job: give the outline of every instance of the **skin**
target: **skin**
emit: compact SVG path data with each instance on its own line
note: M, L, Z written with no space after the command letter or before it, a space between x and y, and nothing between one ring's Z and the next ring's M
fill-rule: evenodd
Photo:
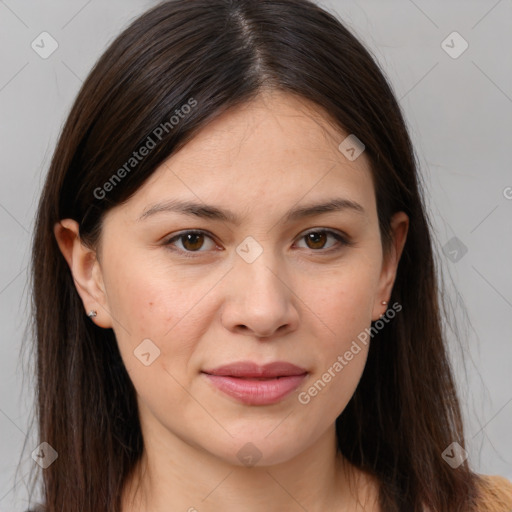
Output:
M361 332L384 313L407 234L408 218L402 211L395 214L391 223L393 242L390 252L383 252L369 163L365 154L350 162L337 148L346 135L328 123L325 113L307 101L289 94L267 91L246 105L227 112L204 128L192 141L162 164L128 202L107 212L98 251L87 247L79 239L77 222L68 218L55 225L55 236L71 270L86 312L96 310L95 324L113 329L125 364L136 390L145 447L143 458L123 493L123 511L279 511L362 510L377 511L375 482L352 466L336 452L335 421L353 395L363 371L369 345L360 344L362 349L307 405L298 402L298 393L306 390L342 356ZM245 405L213 387L200 370L244 359L263 364L280 359L308 369L309 375L299 389L273 405ZM152 204L171 199L188 199L228 209L240 217L240 225L165 211L137 220ZM284 222L288 209L341 196L362 205L364 213L347 209ZM248 235L254 238L264 251L253 263L246 262L235 250ZM159 348L161 355L146 367L133 352L147 337ZM254 467L247 467L236 454L250 441L262 456ZM353 245L344 246L328 233L309 243L305 234L326 229L347 234ZM186 237L175 239L171 247L163 243L189 229L206 230L207 236L187 242Z

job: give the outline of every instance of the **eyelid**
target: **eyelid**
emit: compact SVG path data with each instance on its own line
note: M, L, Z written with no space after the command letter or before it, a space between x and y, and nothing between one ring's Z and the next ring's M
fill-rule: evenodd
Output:
M352 245L353 243L348 235L340 231L329 228L311 228L306 231L301 233L297 238L300 239L304 238L307 235L311 233L325 233L333 235L338 241L345 245ZM313 251L314 252L320 252L323 250ZM323 251L329 251L328 250Z
M338 246L331 247L327 249L309 250L314 254L329 254L341 249L346 246L352 246L355 244L348 235L340 231L330 228L314 227L300 233L296 238L296 240L300 240L311 233L325 233L334 237L338 242ZM202 234L209 238L215 243L215 237L208 231L200 229L188 229L177 233L164 241L163 245L173 251L190 258L198 257L199 253L209 252L200 250L196 251L185 251L176 247L171 248L174 241L178 240L187 234Z

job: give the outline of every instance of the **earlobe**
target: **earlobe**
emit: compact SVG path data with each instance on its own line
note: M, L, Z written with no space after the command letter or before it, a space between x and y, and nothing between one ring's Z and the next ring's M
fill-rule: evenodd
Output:
M60 250L70 269L77 291L81 298L84 306L84 315L88 315L92 311L96 311L96 315L88 317L101 327L108 328L112 327L101 271L94 251L84 245L80 239L78 223L72 219L64 219L54 225L54 234Z
M399 262L404 248L407 236L409 224L409 217L403 212L398 212L393 215L390 224L392 239L391 245L384 257L381 273L378 293L375 299L375 303L371 321L376 321L386 312L387 306L395 280Z

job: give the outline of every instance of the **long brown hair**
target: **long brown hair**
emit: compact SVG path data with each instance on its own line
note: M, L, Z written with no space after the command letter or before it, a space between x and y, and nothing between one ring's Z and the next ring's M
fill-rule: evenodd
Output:
M354 465L375 476L380 484L380 505L384 512L419 512L426 505L433 512L467 512L476 498L475 476L465 462L455 470L442 459L442 452L454 441L465 447L461 414L445 345L433 250L414 153L399 106L384 75L362 44L333 16L308 0L177 0L162 3L137 19L111 44L84 82L58 141L38 208L32 254L32 272L39 436L57 450L59 459L42 472L45 512L119 512L122 489L143 448L134 387L121 360L113 330L98 328L85 314L69 268L56 243L52 228L62 218L72 218L79 222L81 239L92 247L98 247L104 213L133 195L158 166L210 121L230 108L251 100L265 87L296 94L317 104L338 127L362 140L372 168L381 233L385 244L389 237L389 222L394 211L405 211L411 222L390 302L402 304L403 312L374 336L363 375L351 400L336 422L339 451ZM151 151L115 183L111 179L162 124L168 128ZM192 98L198 104L174 124L168 120Z

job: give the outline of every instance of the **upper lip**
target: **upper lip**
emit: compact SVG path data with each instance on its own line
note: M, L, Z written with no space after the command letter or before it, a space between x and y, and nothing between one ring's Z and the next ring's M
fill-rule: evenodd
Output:
M212 375L222 376L243 377L250 378L259 377L268 378L301 375L306 374L308 370L287 362L278 361L266 364L262 366L250 361L240 361L207 370L203 370L203 372Z

